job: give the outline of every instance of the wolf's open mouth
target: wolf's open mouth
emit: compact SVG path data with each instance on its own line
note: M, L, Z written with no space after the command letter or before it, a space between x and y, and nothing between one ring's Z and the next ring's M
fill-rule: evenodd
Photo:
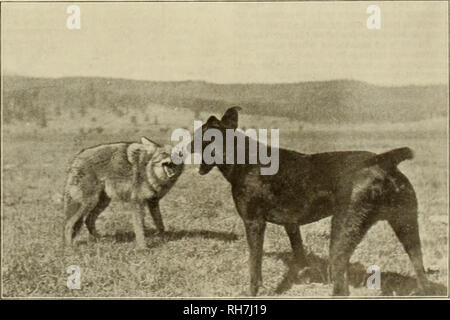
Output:
M170 178L176 174L175 166L176 165L170 162L166 162L162 164L163 167L165 172L169 178Z

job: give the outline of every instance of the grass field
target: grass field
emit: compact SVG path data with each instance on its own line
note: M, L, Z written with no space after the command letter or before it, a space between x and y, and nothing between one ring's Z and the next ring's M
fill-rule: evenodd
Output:
M237 214L232 201L229 186L216 168L207 176L198 176L195 167L188 167L175 186L161 202L161 209L167 232L165 239L156 235L151 218L146 217L148 250L144 252L136 251L128 207L114 202L98 219L97 227L104 236L98 243L88 243L85 227L74 250L63 250L62 243L63 214L61 198L67 166L72 156L82 148L99 143L120 140L136 140L142 135L161 141L168 140L171 131L166 131L172 122L162 120L158 126L144 125L104 125L103 132L80 134L76 122L51 124L44 130L20 124L4 126L3 131L2 294L6 297L132 297L241 296L248 286L249 278L247 262L248 250L242 222ZM436 295L447 295L448 259L448 238L447 141L444 120L427 125L394 126L344 129L310 128L296 131L294 122L284 126L283 119L269 120L243 117L245 127L281 126L281 146L306 153L340 150L367 150L378 152L401 146L409 146L416 152L416 159L401 164L400 168L409 178L417 192L420 214L419 222L426 268ZM352 296L409 295L415 284L412 267L402 247L387 224L381 221L371 229L352 257L349 277ZM282 227L268 224L264 246L263 271L264 287L259 294L263 296L286 297L329 296L332 286L324 281L306 284L287 282L284 278L290 262L290 245ZM310 263L319 269L324 277L328 261L330 218L301 228ZM366 267L376 264L382 269L381 290L365 289ZM67 277L66 268L71 265L81 266L81 290L69 290L66 285ZM171 118L178 126L184 121L186 127L191 128L193 122L181 116Z

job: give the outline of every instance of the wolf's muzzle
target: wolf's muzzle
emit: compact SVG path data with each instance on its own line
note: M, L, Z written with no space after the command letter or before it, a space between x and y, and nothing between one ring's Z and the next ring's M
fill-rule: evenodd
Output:
M162 165L165 172L169 178L173 177L177 172L177 165L170 161L165 161L167 162L163 162Z

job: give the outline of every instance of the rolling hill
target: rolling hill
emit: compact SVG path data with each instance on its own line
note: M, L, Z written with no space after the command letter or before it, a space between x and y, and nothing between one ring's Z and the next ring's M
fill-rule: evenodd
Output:
M447 110L448 86L442 85L387 87L374 85L359 81L346 80L269 84L217 84L200 81L163 82L120 79L75 77L65 78L34 78L18 76L3 76L3 109L5 122L27 120L35 120L40 121L48 115L56 116L63 112L88 113L91 108L100 108L114 113L118 116L122 116L131 108L144 108L150 103L189 108L195 112L206 111L222 111L231 105L239 105L244 108L243 112L251 114L281 116L312 123L332 123L397 122L414 121L446 116Z

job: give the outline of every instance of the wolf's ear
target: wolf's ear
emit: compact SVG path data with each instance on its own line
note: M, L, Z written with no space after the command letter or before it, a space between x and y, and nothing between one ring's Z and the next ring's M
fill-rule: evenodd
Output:
M144 145L151 147L151 146L160 147L160 145L158 143L154 142L149 139L145 137L141 137L141 143Z
M141 154L145 154L146 152L146 147L142 144L137 143L133 143L129 145L127 149L127 157L128 161L132 164L138 163L140 162Z
M236 129L238 125L238 112L243 109L242 108L238 106L234 106L234 107L229 108L225 113L221 119L222 125L228 128Z
M162 147L162 146L155 142L145 137L141 137L141 142L143 146L144 146L146 150L149 154L153 154L156 150L158 148Z
M147 155L152 155L157 149L157 148L161 147L160 145L142 136L141 141L142 143L131 143L127 149L127 157L129 162L131 163L135 163L141 161L141 159L145 159L146 154Z

